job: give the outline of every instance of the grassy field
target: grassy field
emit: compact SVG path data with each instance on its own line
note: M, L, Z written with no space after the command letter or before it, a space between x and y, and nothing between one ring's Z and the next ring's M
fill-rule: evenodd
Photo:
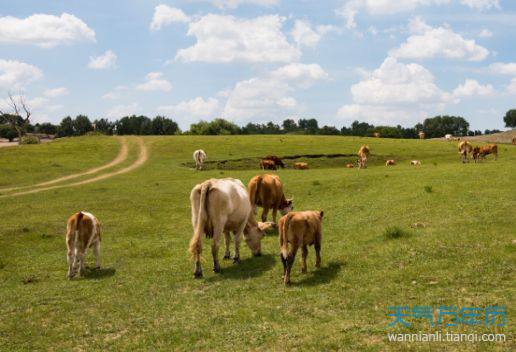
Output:
M462 164L454 142L310 136L275 136L203 137L177 136L173 137L143 137L150 159L134 170L79 187L61 188L19 196L1 188L28 185L75 173L108 163L116 157L121 144L113 137L87 137L64 139L44 145L0 149L0 351L32 350L325 350L370 351L406 350L497 351L514 350L514 307L516 250L516 146L500 145L498 161ZM301 171L288 168L279 171L287 197L293 195L296 210L324 209L322 256L322 269L314 270L314 248L309 249L308 274L300 274L300 257L296 258L290 287L283 287L277 233L268 234L262 244L263 257L254 258L243 242L241 265L221 260L222 274L213 274L208 242L204 241L204 279L195 280L187 248L192 233L188 193L195 184L212 177L235 177L246 183L259 172L258 167L231 161L228 168L198 172L188 167L193 149L204 148L210 161L257 158L272 153L283 156L311 154L354 154L364 142L370 145L374 157L368 170L347 169L332 159L307 159L314 168ZM408 319L413 324L411 328L391 327L388 306L435 306L448 305L463 307L507 306L506 327L468 326L461 324L456 327L430 327L428 321ZM81 209L93 212L103 224L101 271L89 271L86 277L69 281L65 279L67 269L64 237L66 218ZM388 343L387 332L432 332L436 330L471 333L505 333L509 341L502 343ZM128 159L101 174L124 169L138 158L138 146L135 137L128 137L129 153ZM402 237L394 238L384 235L387 227L399 227ZM388 168L382 165L385 159L395 158L399 165ZM422 167L408 166L410 159L421 159ZM86 259L93 265L91 252Z

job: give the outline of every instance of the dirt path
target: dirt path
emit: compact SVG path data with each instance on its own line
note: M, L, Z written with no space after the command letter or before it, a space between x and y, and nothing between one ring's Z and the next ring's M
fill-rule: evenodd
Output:
M15 190L29 188L38 187L42 187L51 185L72 179L96 173L105 169L113 167L121 163L127 159L128 153L128 147L126 137L119 138L120 146L120 150L116 158L110 162L104 165L87 170L79 173L73 174L33 185L29 185L25 186L15 187L0 189L0 192L12 191Z
M92 183L96 182L116 176L122 174L130 172L143 165L148 159L148 152L147 148L144 143L143 138L137 136L137 140L139 147L139 154L137 159L130 165L122 169L112 172L104 174L88 179L70 184L50 186L14 193L7 195L0 196L0 198L4 197L15 196L37 193L44 191L68 187L74 187Z

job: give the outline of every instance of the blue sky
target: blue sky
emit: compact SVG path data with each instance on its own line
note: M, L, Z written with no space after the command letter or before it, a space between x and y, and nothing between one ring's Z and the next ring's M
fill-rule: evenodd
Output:
M238 123L275 121L280 122L286 118L317 118L321 123L341 127L357 120L378 124L411 126L427 117L439 114L463 115L470 123L472 129L503 128L503 114L516 106L516 1L502 0L345 0L313 1L261 0L93 1L12 1L0 0L0 107L5 108L7 93L23 93L30 104L36 122L49 121L57 123L66 115L86 114L91 118L108 117L112 120L128 114L165 115L174 119L184 128L197 121L221 116Z

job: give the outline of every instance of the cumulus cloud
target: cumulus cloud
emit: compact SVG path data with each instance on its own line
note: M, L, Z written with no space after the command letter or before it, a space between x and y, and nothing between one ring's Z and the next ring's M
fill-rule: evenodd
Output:
M349 120L358 118L377 123L390 123L416 121L420 115L426 113L426 109L434 109L447 103L454 102L453 96L439 88L435 83L435 79L431 72L419 64L413 63L406 64L398 62L395 58L387 57L382 64L367 77L352 86L351 91L353 104L342 106L337 113L338 118Z
M481 38L489 38L493 36L493 34L489 29L485 28L484 28L479 32L478 37Z
M390 51L390 55L397 58L412 59L425 59L438 57L456 59L462 59L470 61L480 61L485 59L489 53L487 49L475 43L475 40L469 40L465 39L459 34L447 27L438 27L434 28L429 26L420 19L416 18L410 22L409 27L413 34L401 46Z
M50 48L62 44L68 44L80 41L95 41L95 32L80 19L70 14L64 13L58 16L43 14L35 14L24 19L8 16L4 17L0 17L0 43L8 43L31 44L46 48Z
M6 60L0 59L0 89L7 90L17 90L22 89L32 82L40 79L43 75L40 69L35 66L23 62L12 60Z
M150 27L151 30L159 30L163 27L168 25L172 23L187 23L190 21L190 17L188 16L180 9L161 4L161 5L156 6Z
M477 10L488 10L492 8L500 9L500 5L499 0L463 0L459 1L464 5Z
M457 97L462 97L481 96L490 95L494 93L494 89L492 85L489 84L485 85L481 85L478 81L471 79L466 79L464 83L460 85L453 91L453 95Z
M238 119L242 122L246 122L252 119L264 121L272 119L282 114L300 109L299 105L295 98L291 96L298 88L302 89L306 89L319 81L326 79L328 75L318 64L304 64L294 63L279 68L264 76L238 82L229 94L223 113L223 116L230 119Z
M90 60L88 66L89 68L98 70L114 68L116 67L117 56L113 51L109 50L108 49L105 53L99 56L95 57L90 57Z
M516 75L516 62L505 63L499 62L498 62L491 64L489 67L489 69L492 73L506 75Z
M176 60L187 62L193 62L197 61L222 63L237 62L290 62L298 60L301 54L296 47L290 44L282 31L282 26L285 18L275 15L264 16L251 19L244 19L227 16L209 14L189 24L188 36L195 36L197 41L193 46L179 50L176 56Z
M49 89L45 90L44 95L51 98L67 95L69 93L67 88L63 87L59 87L57 88Z
M172 84L167 80L163 78L163 72L151 72L145 76L145 82L136 86L136 89L142 91L160 91L167 92L172 89Z
M221 8L229 8L234 9L241 5L252 5L265 6L270 7L279 4L280 0L197 0L200 1L208 2L215 6Z
M516 78L512 78L510 83L507 87L507 93L514 95L516 95Z
M185 122L191 122L200 119L213 119L220 110L219 101L216 99L211 97L205 100L201 97L196 97L196 98L173 105L165 105L157 107L159 112L170 114L174 117Z
M133 103L126 105L122 105L124 104L114 106L107 111L105 115L108 119L118 119L122 117L132 115L138 113L139 109L139 107L138 103Z

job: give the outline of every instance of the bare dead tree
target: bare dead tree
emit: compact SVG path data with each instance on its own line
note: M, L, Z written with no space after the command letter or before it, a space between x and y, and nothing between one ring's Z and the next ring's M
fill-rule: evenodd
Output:
M19 140L20 142L24 132L25 134L24 128L30 121L31 113L30 109L23 95L19 94L17 98L10 93L8 94L9 100L8 104L11 111L10 113L7 113L1 110L0 109L0 114L4 116L4 117L12 128L14 128L17 132ZM24 116L21 115L23 112Z

